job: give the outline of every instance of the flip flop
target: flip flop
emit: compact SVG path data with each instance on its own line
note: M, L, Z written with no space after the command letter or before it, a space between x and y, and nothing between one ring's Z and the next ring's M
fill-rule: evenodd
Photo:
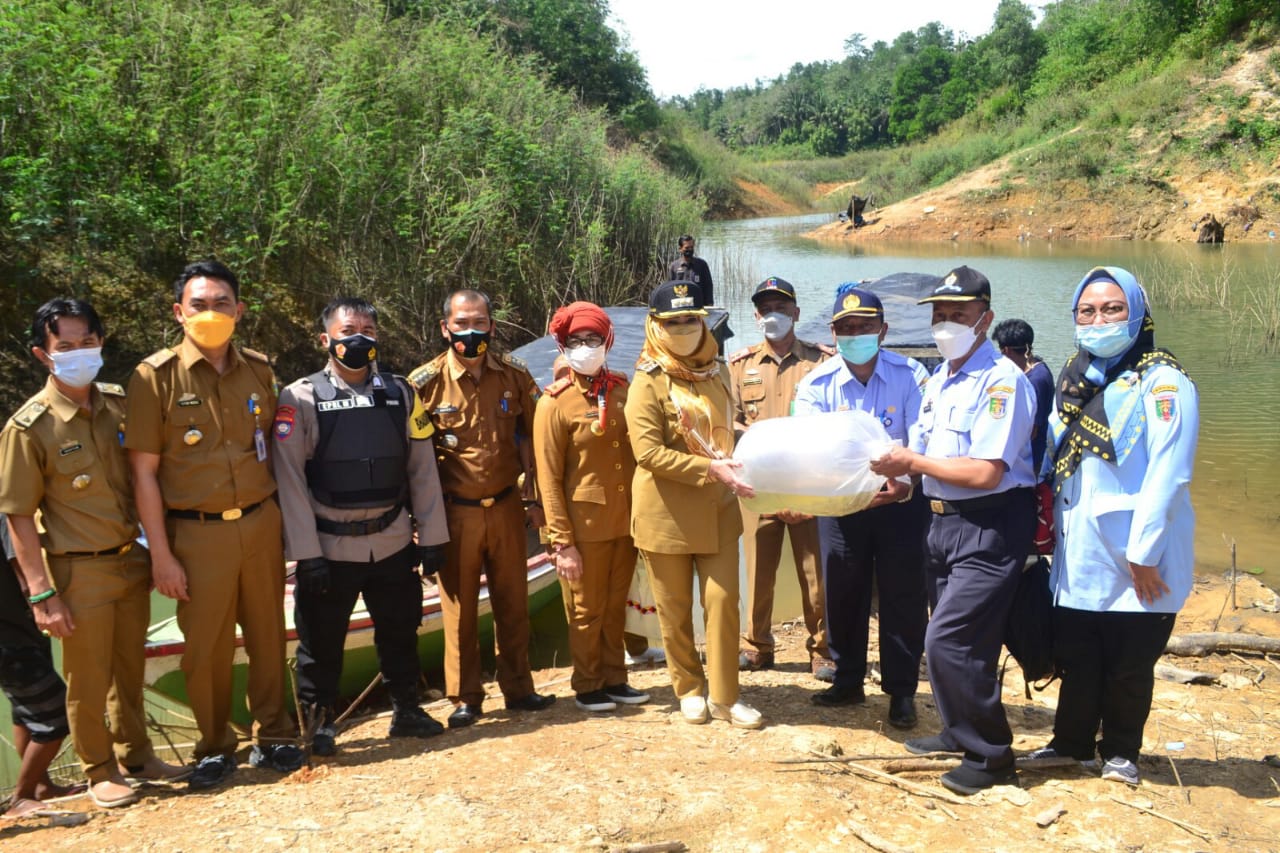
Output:
M130 789L129 793L113 799L105 799L98 796L91 786L88 793L93 803L99 807L106 809L117 808L131 805L137 802L139 798L138 791Z

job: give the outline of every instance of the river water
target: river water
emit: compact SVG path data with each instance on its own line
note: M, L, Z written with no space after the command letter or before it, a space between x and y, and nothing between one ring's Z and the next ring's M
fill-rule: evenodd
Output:
M716 299L730 309L731 324L737 332L730 349L761 341L748 298L756 283L773 274L795 284L801 313L801 331L812 337L827 334L820 321L829 317L836 285L846 281L874 279L900 271L940 274L965 263L991 278L996 320L1020 316L1036 329L1035 349L1057 373L1073 350L1070 298L1080 278L1095 265L1121 266L1133 272L1151 293L1157 344L1174 352L1194 380L1200 392L1201 428L1192 493L1197 513L1196 560L1201 573L1217 573L1231 567L1230 542L1235 540L1239 569L1258 573L1272 588L1280 586L1280 556L1274 542L1280 515L1280 385L1275 334L1280 311L1280 246L1274 243L1206 245L1127 242L930 243L814 241L802 235L830 219L830 215L710 222L699 236L699 254L707 259L716 278Z

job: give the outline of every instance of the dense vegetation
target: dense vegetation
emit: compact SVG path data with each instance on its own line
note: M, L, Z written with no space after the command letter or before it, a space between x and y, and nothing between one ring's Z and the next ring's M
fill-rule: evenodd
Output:
M384 352L403 370L439 350L437 322L443 296L456 286L479 286L496 295L508 340L542 332L548 309L576 297L623 302L656 278L660 253L702 215L686 184L661 169L642 149L617 142L657 119L641 69L616 41L599 38L608 7L599 0L385 3L374 0L135 0L125 3L60 0L1 0L0 5L0 267L5 340L0 367L4 408L11 409L36 383L23 330L35 306L53 294L92 297L112 332L107 375L119 379L145 354L176 336L166 286L187 259L215 255L241 273L250 310L241 338L279 357L281 378L290 379L317 365L313 319L320 304L339 290L370 296L383 308ZM577 35L556 23L572 17Z

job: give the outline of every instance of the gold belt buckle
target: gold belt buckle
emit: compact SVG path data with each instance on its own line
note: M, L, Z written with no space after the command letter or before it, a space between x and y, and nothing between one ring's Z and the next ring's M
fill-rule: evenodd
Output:
M225 521L234 521L240 519L243 514L242 510L239 508L232 508L221 513L221 519Z
M493 497L486 497L481 499L479 503L481 507L486 508L490 508L496 503L496 499Z
M943 501L934 499L935 500L930 500L930 507L933 513L941 515L945 513L944 503Z

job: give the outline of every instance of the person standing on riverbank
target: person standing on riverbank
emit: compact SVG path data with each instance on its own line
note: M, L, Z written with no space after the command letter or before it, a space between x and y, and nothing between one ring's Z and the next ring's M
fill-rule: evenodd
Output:
M881 687L890 696L887 719L895 728L910 729L918 723L915 703L927 618L923 544L928 511L921 493L910 485L891 478L865 511L818 521L828 619L828 640L836 668L832 686L811 696L812 703L826 707L864 704L873 585L878 594ZM795 414L861 410L877 416L892 439L905 443L918 417L924 368L916 362L881 347L888 331L882 302L872 291L845 284L837 291L830 324L839 356L814 369L797 390Z
M695 255L695 238L690 235L682 235L678 241L678 256L669 266L670 279L695 283L701 291L704 306L714 305L713 282L709 267L705 260Z
M233 346L231 338L244 311L236 275L218 261L190 263L174 282L174 317L185 333L179 345L159 350L138 364L129 384L125 446L129 451L139 516L151 547L153 584L159 593L177 600L177 619L185 639L182 666L189 700L200 734L194 752L197 763L188 788L205 791L226 782L236 769L237 735L231 724L236 625L240 625L249 662L246 694L254 722L250 764L284 774L300 768L306 758L295 742L295 727L286 707L284 596L285 577L281 522L269 460L271 423L277 400L277 383L267 355Z
M553 381L536 405L534 443L539 489L546 517L546 540L562 586L573 667L571 682L579 709L591 712L612 711L620 704L644 704L651 697L628 686L623 644L627 602L638 554L630 534L631 490L635 467L624 416L628 382L624 374L609 371L605 361L613 342L613 325L606 311L589 302L575 302L556 311L548 327L567 363L568 374Z
M1032 437L1032 455L1033 469L1038 475L1041 471L1046 445L1048 419L1054 404L1054 380L1050 368L1033 353L1034 330L1026 321L1014 318L1002 321L993 328L992 340L1001 354L1015 363L1027 376L1035 392L1036 412Z
M703 724L709 716L745 728L758 728L763 721L758 710L740 701L737 660L739 621L738 539L743 525L736 498L755 494L740 477L741 463L731 459L734 443L731 394L714 337L702 319L707 313L697 284L670 280L651 292L643 347L626 405L627 426L637 465L632 494L631 533L646 563L656 601L669 674L685 722ZM692 605L695 588L701 600L706 623L706 670L702 666L694 638Z
M122 443L126 404L122 387L93 381L101 367L105 328L93 307L80 299L54 299L39 307L32 322L29 342L33 355L50 373L46 385L9 420L0 436L0 512L6 513L14 550L38 628L62 642L68 725L94 804L104 808L127 806L139 797L125 776L171 781L187 774L157 759L147 731L143 699L143 652L150 615L150 563L146 550L134 543L139 531L127 458ZM43 535L37 527L35 512L40 512ZM45 701L56 691L48 683Z
M459 290L446 298L440 330L449 347L444 352L408 375L438 436L437 455L449 529L445 563L437 573L444 624L446 696L456 705L448 720L450 729L472 725L483 713L484 686L481 679L478 608L482 574L486 582L493 610L498 682L508 710L540 711L552 705L556 696L535 693L528 653L530 632L524 527L542 528L545 519L537 499L535 463L532 445L534 409L540 393L523 362L507 354L500 355L490 348L493 325L490 299L478 290Z
M1034 393L1024 374L1014 363L1001 357L985 336L994 319L988 277L964 265L949 272L920 304L932 304L933 338L945 361L929 379L909 448L896 447L870 467L882 476L919 475L932 515L926 543L926 569L933 612L926 633L925 646L932 691L944 727L939 735L906 741L907 750L914 753L962 752L962 765L942 775L942 785L964 796L1016 780L1010 727L1003 707L997 669L1007 618L1033 535L1034 513L1030 439L1035 408Z
M417 631L422 619L423 589L417 566L430 575L438 572L443 562L448 532L432 440L433 426L405 379L377 371L377 311L371 303L355 297L336 297L322 311L320 342L330 357L325 368L284 388L275 415L273 464L284 518L285 558L296 560L295 621L298 634L297 665L298 694L308 718L315 724L311 747L316 755L333 755L336 750L335 709L350 617L357 600L362 597L373 623L381 676L394 706L388 736L425 738L441 734L444 727L420 708Z
M1189 493L1199 428L1198 390L1172 353L1155 347L1154 327L1144 291L1131 273L1115 266L1090 270L1076 288L1073 303L1077 352L1059 377L1056 411L1051 419L1055 523L1059 534L1049 580L1054 592L1054 654L1063 678L1051 742L1034 757L1071 757L1091 767L1102 757L1102 778L1137 785L1140 780L1138 762L1154 687L1153 671L1193 585L1195 515Z
M818 522L812 517L788 512L762 516L742 507L747 583L747 626L741 637L747 647L739 655L739 668L754 671L774 666L774 638L771 631L775 588L784 537L789 538L799 583L811 672L821 681L831 682L836 673L828 651L821 570L819 562ZM760 283L751 297L757 323L766 340L733 354L728 358L736 430L744 431L757 421L790 415L798 384L831 353L815 344L799 340L794 332L800 313L792 283L774 276Z

